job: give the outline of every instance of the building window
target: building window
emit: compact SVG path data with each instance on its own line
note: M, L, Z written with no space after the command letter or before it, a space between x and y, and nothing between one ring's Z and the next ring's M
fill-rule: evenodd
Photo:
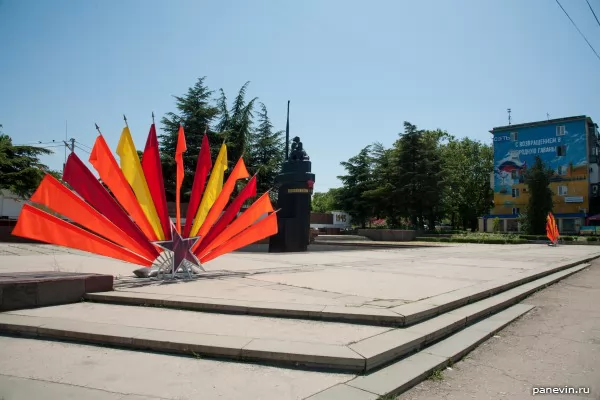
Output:
M596 147L592 147L592 154L593 156L597 156L598 154L598 148Z
M520 193L519 189L517 188L513 188L512 191L512 197L514 198L519 197Z
M519 215L520 213L520 208L512 208L512 214L515 215Z
M560 175L566 175L567 173L567 166L561 165L558 166L557 174Z
M511 170L511 179L518 179L518 174L517 170L513 170L512 172Z
M565 156L566 154L566 147L565 145L561 145L556 147L557 152L557 156Z
M560 233L576 233L575 220L576 219L563 219L562 222L562 232Z
M556 126L556 136L564 136L565 134L565 126Z
M558 195L561 196L566 196L568 192L568 187L566 186L558 186Z
M512 132L510 134L512 142L513 141L518 141L518 132Z

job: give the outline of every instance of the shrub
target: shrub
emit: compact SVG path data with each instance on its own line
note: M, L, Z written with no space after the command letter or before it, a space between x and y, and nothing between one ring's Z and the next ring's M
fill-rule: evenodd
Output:
M563 239L562 240L567 242L571 242L575 240L575 238L571 236L565 236L561 238Z
M519 238L527 240L538 241L548 240L547 239L547 237L542 235L519 235Z
M415 241L432 242L467 243L492 244L523 244L527 243L527 240L518 238L512 238L508 237L504 238L492 237L485 237L477 238L465 236L459 236L450 238L444 237L440 238L434 237L417 237Z
M500 232L501 228L500 227L500 221L497 217L493 219L493 228L492 228L494 233L496 233Z
M587 237L586 240L589 242L594 242L598 241L598 237L594 236L589 236L591 237Z

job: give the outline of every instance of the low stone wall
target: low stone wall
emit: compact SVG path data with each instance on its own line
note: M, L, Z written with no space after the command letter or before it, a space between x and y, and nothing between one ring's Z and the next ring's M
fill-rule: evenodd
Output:
M403 230L381 229L358 229L358 235L366 237L374 241L411 241L415 239L417 235L415 230Z

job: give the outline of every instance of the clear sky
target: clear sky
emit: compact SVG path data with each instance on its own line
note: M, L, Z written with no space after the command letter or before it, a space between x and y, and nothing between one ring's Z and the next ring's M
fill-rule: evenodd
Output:
M426 129L442 128L453 134L490 142L490 128L508 123L506 109L511 107L514 124L539 120L585 114L600 121L600 63L554 0L385 0L367 1L343 0L230 0L226 1L0 0L0 123L17 144L64 139L67 119L68 135L91 147L95 136L94 122L98 123L114 151L123 125L122 113L127 115L137 148L143 148L153 112L159 117L175 108L172 96L182 94L202 75L211 89L223 88L231 98L245 81L251 81L249 96L258 96L267 106L276 128L284 129L286 101L291 100L291 136L299 135L313 163L317 192L340 185L336 177L344 172L339 164L375 140L390 146L406 120ZM584 0L560 1L599 53L600 29ZM60 169L65 156L62 148L43 160L53 168ZM598 15L600 0L589 0Z

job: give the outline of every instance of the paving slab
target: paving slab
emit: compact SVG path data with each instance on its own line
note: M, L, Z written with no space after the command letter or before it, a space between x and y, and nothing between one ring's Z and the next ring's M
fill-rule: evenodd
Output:
M342 345L382 333L390 329L385 327L305 320L274 318L244 315L233 315L144 307L114 305L85 302L73 304L10 312L8 315L16 315L49 318L56 318L78 322L89 322L122 326L197 333L209 335L225 335L261 339L284 339L292 341L321 343Z
M401 392L413 386L428 376L431 371L448 363L446 358L426 353L420 352L401 361L384 368L372 374L364 376L360 376L348 382L347 385L369 392L384 396L390 394Z
M97 347L66 343L0 336L0 374L20 378L21 382L12 380L8 385L0 384L0 398L7 393L15 395L5 400L42 398L54 400L71 399L87 399L86 395L96 390L108 393L107 397L99 397L98 400L114 400L109 395L116 393L130 396L116 399L123 400L161 399L176 400L221 399L227 400L254 399L275 400L302 399L353 378L353 375L278 368L251 364L219 361ZM39 387L32 387L36 382L46 382L62 386L58 390L42 383L42 388L48 388L48 392L62 395L53 398L48 396L31 397L27 395ZM87 388L87 392L73 387Z
M372 393L343 384L339 384L314 395L308 398L307 400L376 400L380 398L380 396L376 394Z
M83 399L90 400L133 400L131 397L127 398L125 394L71 385L52 382L21 378L12 376L0 375L0 398L7 400L28 399L61 400L79 400ZM155 400L159 400L159 398L154 397Z

